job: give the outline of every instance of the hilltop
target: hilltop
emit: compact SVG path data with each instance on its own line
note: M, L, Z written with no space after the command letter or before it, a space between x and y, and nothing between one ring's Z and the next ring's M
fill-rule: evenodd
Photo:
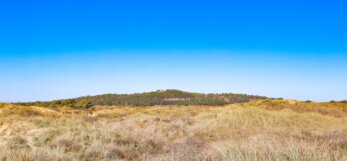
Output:
M237 103L248 102L254 100L260 100L267 99L267 97L261 96L241 94L228 93L214 94L207 94L187 92L173 89L167 90L159 90L152 92L139 93L131 94L107 94L92 96L87 96L69 99L61 100L57 100L49 102L37 102L21 103L21 105L33 105L49 107L62 106L70 106L74 105L82 100L89 100L92 105L121 105L142 106L165 105L224 105L228 104Z

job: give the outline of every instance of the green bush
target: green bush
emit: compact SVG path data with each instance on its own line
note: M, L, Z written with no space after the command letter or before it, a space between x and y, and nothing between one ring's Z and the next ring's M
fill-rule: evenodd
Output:
M343 100L341 101L339 102L341 103L347 103L347 100Z
M75 104L75 107L78 108L84 109L91 108L93 106L90 100L84 99L81 100Z
M152 102L148 102L147 105L148 106L153 106L153 103Z

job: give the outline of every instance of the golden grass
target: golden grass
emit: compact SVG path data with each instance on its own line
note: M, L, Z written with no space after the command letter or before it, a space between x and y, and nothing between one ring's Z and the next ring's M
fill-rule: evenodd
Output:
M222 161L237 160L347 160L347 105L340 103L303 103L292 100L264 100L246 103L215 107L196 106L132 107L104 106L95 106L92 115L87 115L87 111L68 108L51 109L36 107L27 107L0 103L0 160L40 160L44 161L71 160L183 160L191 161L196 160Z

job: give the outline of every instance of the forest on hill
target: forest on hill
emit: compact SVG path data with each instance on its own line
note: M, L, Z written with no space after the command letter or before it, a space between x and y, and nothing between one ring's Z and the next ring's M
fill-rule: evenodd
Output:
M144 106L167 105L224 105L228 104L237 103L248 102L252 100L258 100L267 99L267 97L254 95L238 94L229 93L213 94L207 94L186 92L178 90L171 89L167 90L159 90L151 92L140 93L130 94L107 94L92 96L85 96L72 99L56 100L48 102L35 102L17 103L23 105L31 105L47 107L58 107L67 106L79 108L88 108L94 105L113 105L122 106L120 105L129 106Z

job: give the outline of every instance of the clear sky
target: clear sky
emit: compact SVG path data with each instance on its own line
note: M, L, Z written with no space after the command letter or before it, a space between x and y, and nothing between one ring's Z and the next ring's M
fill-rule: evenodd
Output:
M59 99L108 93L127 93L151 91L158 89L177 89L194 92L215 93L227 92L253 94L302 100L326 101L347 99L347 1L292 0L288 1L267 0L257 1L246 0L238 1L183 1L179 0L169 1L102 1L75 0L27 1L0 1L0 102L30 101Z

